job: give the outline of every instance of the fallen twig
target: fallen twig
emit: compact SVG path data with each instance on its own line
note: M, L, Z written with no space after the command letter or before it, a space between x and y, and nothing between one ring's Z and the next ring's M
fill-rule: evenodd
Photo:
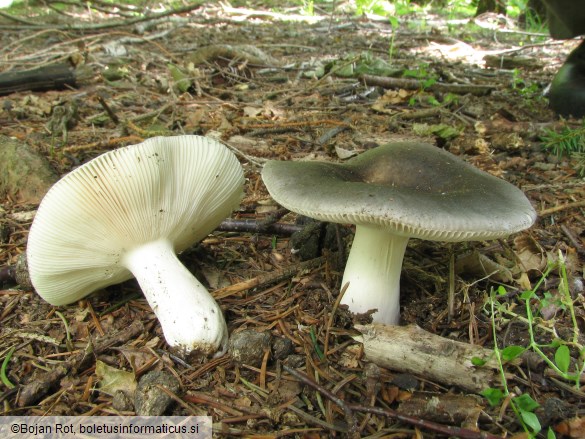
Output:
M585 207L585 201L578 201L576 202L563 204L546 209L541 210L538 214L539 216L543 216L551 214L556 213L563 210Z
M278 233L291 234L296 232L302 230L303 226L286 224L276 224L277 221L288 213L289 213L289 209L281 208L261 220L242 220L226 219L218 226L217 230L224 231L246 232L253 233L265 233L269 232Z
M317 258L306 261L263 275L216 290L211 293L216 300L225 298L240 292L265 285L279 282L285 279L290 278L297 274L301 271L314 268L325 262L325 257L319 257Z
M401 414L391 409L386 409L375 407L371 407L353 404L347 406L352 410L362 412L375 414L391 418L419 427L447 435L451 437L456 437L464 439L501 439L503 437L480 431L474 431L469 429L453 426L448 426Z
M89 351L79 352L70 359L57 366L52 370L42 374L30 382L21 387L17 400L18 407L22 407L34 404L56 387L61 379L72 371L79 371L87 367L89 361L113 346L121 344L144 332L144 325L139 321L134 321L133 323L117 332L96 340L95 343L88 345Z
M347 404L335 395L303 373L284 365L283 369L292 375L301 382L313 388L328 398L339 406L344 411L346 418L350 420L349 425L354 425L351 420L355 420L353 413L355 411L375 414L398 420L411 425L448 435L452 437L458 437L464 439L501 439L501 437L488 433L475 431L459 427L445 425L406 415L401 414L394 410L375 407L371 407L355 404Z
M470 94L482 96L488 94L497 88L492 85L462 84L434 83L430 85L424 85L422 80L400 78L382 77L364 74L360 77L366 85L378 86L389 89L396 88L411 90L416 90L423 89L445 93Z
M584 255L585 253L585 248L573 231L566 225L561 223L560 227L563 232L565 235L569 240L570 241L572 246L576 249L579 254Z
M283 235L287 236L300 231L304 228L304 226L293 224L279 223L267 224L263 224L263 221L253 220L246 220L226 219L215 229L219 231L230 232L257 233L263 233Z
M286 365L282 365L283 369L292 375L301 382L308 385L313 388L333 402L343 410L348 427L347 433L349 437L354 437L359 438L359 433L357 427L357 421L350 407L340 398L336 396L336 395L314 381L308 376Z

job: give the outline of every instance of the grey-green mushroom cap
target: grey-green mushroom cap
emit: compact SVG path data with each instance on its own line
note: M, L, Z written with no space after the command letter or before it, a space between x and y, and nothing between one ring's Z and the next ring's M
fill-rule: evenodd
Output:
M323 221L380 227L401 236L443 241L487 240L503 237L530 227L536 219L536 212L522 191L511 184L476 168L444 150L425 143L403 142L380 146L343 163L276 161L267 162L261 175L270 194L278 203L294 212Z
M262 177L269 192L276 201L292 211L324 221L356 224L356 231L341 283L346 287L341 303L355 313L371 313L375 323L398 324L400 319L400 274L404 253L410 237L441 241L460 241L493 239L505 236L529 227L535 220L536 214L529 201L520 190L507 182L483 172L445 151L425 143L402 142L380 146L342 164L323 162L294 162L270 161L264 167Z

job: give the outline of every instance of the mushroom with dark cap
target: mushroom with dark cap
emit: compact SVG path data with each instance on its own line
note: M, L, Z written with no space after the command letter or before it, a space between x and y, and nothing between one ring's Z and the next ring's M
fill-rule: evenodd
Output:
M65 305L76 301L98 289L136 277L148 301L159 320L167 343L183 353L198 351L205 354L224 352L227 347L227 328L221 309L203 285L181 264L176 255L204 238L237 207L243 195L243 171L234 154L218 141L198 136L153 137L141 143L108 152L88 162L66 175L53 186L42 200L30 231L27 248L27 255L31 280L38 294L53 305Z
M374 310L373 318L376 323L399 324L399 285L402 262L409 238L456 242L500 238L527 228L535 221L536 213L525 195L517 188L503 180L483 172L442 149L423 143L402 142L384 145L364 153L344 163L271 161L267 162L262 172L262 178L272 198L291 211L323 221L356 224L356 231L341 285L349 284L341 303L346 304L353 313L363 313Z

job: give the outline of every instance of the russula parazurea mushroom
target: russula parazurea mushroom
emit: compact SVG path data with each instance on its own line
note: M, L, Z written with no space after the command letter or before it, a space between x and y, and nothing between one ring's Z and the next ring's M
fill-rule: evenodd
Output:
M341 285L349 284L341 303L347 304L352 312L359 313L377 310L373 315L374 322L393 324L399 323L399 296L401 267L407 243L410 238L449 242L497 239L527 228L535 221L536 213L525 195L517 188L505 181L481 171L446 151L425 143L403 142L381 146L342 163L297 161L268 161L264 167L262 177L270 194L278 203L294 212L323 221L356 224L356 231Z
M184 354L195 350L209 355L227 348L227 328L221 309L203 285L189 272L176 255L204 238L238 206L243 194L243 171L235 155L220 143L212 139L198 136L153 137L141 143L111 151L97 157L66 175L53 186L42 200L29 233L27 255L32 284L39 295L53 305L70 304L101 288L135 277L159 321L167 343Z

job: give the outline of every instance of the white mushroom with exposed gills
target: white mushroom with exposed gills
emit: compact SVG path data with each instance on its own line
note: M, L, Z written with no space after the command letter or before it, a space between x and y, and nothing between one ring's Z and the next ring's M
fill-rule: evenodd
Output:
M227 328L221 309L206 289L182 264L176 255L204 238L239 205L243 194L243 171L235 155L219 142L205 137L204 136L155 137L138 144L111 151L97 157L66 175L51 188L42 201L30 230L27 253L31 282L40 296L53 305L70 304L101 288L136 277L146 298L159 320L167 343L183 353L197 351L207 355L224 352L227 346Z
M407 243L411 237L437 241L457 241L488 240L503 237L530 227L536 219L535 211L522 191L505 181L484 172L443 150L428 144L413 142L399 142L378 147L349 160L345 163L268 161L262 172L262 177L270 194L278 203L294 212L323 221L356 224L356 231L341 285L349 284L341 303L346 304L353 313L363 313L374 310L373 320L380 323L399 324L399 296L401 267Z

